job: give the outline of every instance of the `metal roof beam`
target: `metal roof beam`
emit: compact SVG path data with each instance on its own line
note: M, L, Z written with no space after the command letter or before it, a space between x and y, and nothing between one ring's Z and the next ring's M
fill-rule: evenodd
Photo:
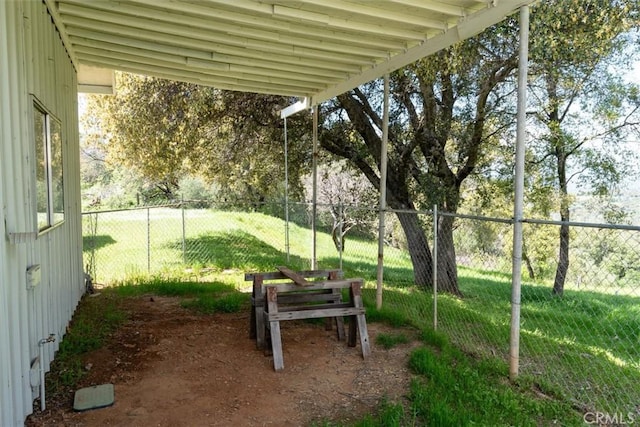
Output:
M310 108L309 99L305 97L304 99L297 102L287 107L280 111L280 115L283 119L288 117L299 112Z
M289 70L280 68L262 68L258 66L251 66L232 64L226 62L213 59L210 54L208 58L204 58L199 55L195 57L187 54L163 53L156 51L112 43L98 42L94 40L80 38L73 36L71 38L78 52L93 53L94 55L98 51L105 51L110 53L109 56L113 57L115 52L119 53L152 59L160 60L164 62L187 66L197 68L204 70L214 70L225 71L232 73L254 74L257 76L270 76L288 79L292 83L312 83L318 87L326 87L327 82L336 82L340 80L336 78L328 78L293 72Z
M308 3L325 8L329 8L340 13L348 12L348 13L376 18L376 20L387 21L383 24L386 28L392 21L394 26L402 28L408 25L412 25L425 28L440 30L444 30L447 26L444 21L439 21L419 16L411 15L369 6L365 3L356 4L342 1L330 0L323 0L319 2L316 0L298 0L304 3Z
M305 92L305 88L275 84L268 82L257 82L240 78L222 77L213 77L206 73L199 73L178 68L167 67L142 63L132 63L118 59L106 58L87 54L83 54L78 57L83 64L98 66L108 66L122 71L179 81L191 82L197 84L210 86L221 89L266 93L285 96L308 96L311 92Z
M303 64L307 61L314 66L337 70L349 70L359 72L362 66L372 66L372 59L349 55L313 52L313 55L308 55L309 51L302 48L285 51L270 51L259 46L251 46L244 44L219 37L211 37L205 34L205 40L193 34L187 35L169 34L156 28L152 30L94 20L80 17L66 16L65 21L69 27L68 32L72 32L74 27L92 30L97 29L106 34L125 35L134 39L141 38L151 41L164 41L168 44L189 46L229 54L235 54L248 57L267 59L279 58L283 59L287 58L295 63Z
M148 7L142 7L105 2L94 2L90 7L67 3L59 3L60 12L64 15L70 15L112 23L126 25L149 30L154 30L159 27L173 34L226 42L275 52L291 52L297 50L301 50L310 56L320 57L324 55L331 56L327 52L368 57L375 56L384 56L387 52L381 48L376 49L341 43L323 42L302 37L288 36L254 28L242 28L236 25L221 23L213 24L210 20L152 9Z
M442 34L436 36L413 48L408 49L405 53L391 57L389 60L365 70L360 74L316 94L312 97L311 104L315 105L377 78L439 51L460 41L479 33L490 26L500 21L519 7L531 3L531 0L518 0L506 1L499 1L496 6L484 9L472 15L474 19L467 19L461 22L457 26Z
M380 1L358 0L175 0L171 1L137 0L88 1L84 0L44 0L49 8L54 8L52 15L71 54L77 55L77 60L119 69L214 85L221 88L309 97L305 105L312 106L476 34L532 0L388 0Z
M174 36L156 31L138 30L134 28L113 24L106 24L91 20L69 17L66 18L68 25L67 30L69 34L101 41L108 42L129 44L134 46L138 43L142 43L142 46L152 45L161 43L169 47L184 48L200 50L214 57L223 56L231 56L245 62L268 60L274 63L280 63L279 67L293 65L309 68L309 72L319 71L319 73L323 71L347 73L352 74L361 72L363 64L347 64L326 60L311 59L292 55L274 54L252 49L239 49L235 46L207 42L187 37ZM370 65L370 61L365 63ZM97 28L101 30L93 30Z
M432 12L444 14L453 17L461 18L467 16L468 13L464 7L447 4L442 2L438 2L430 0L387 0L391 3L412 7L418 9L424 10L428 12Z
M174 62L167 58L148 57L139 55L127 54L81 46L77 46L76 50L79 58L90 56L94 58L101 57L123 63L135 64L139 67L155 66L166 70L171 69L177 74L183 73L186 76L208 75L212 76L212 81L216 81L227 82L244 80L249 81L254 81L260 84L266 83L275 86L277 85L297 90L299 94L304 94L316 91L327 86L323 83L294 81L289 79L266 75L254 74L237 71L232 71L227 64L220 64L216 67L211 65L208 69L201 68L197 70L192 67L186 70L184 66L187 61L184 59L180 62Z
M312 38L318 42L329 40L343 44L351 44L364 47L381 48L389 50L401 50L407 47L403 39L384 37L382 35L365 37L355 35L351 32L330 30L321 27L311 28L307 25L302 25L279 19L267 19L263 16L250 15L212 7L208 5L204 5L202 1L182 3L178 4L171 2L160 3L156 0L130 0L129 3L142 4L156 7L160 7L164 10L208 17L209 29L213 22L222 22L233 23L233 29L244 35L248 30L257 28L269 31L273 34L286 34L293 35L297 38L301 36L308 38ZM269 6L269 16L272 10Z
M204 79L187 77L159 71L155 72L151 72L147 70L141 70L134 67L128 67L117 67L121 71L146 76L150 76L165 79L213 87L216 89L246 92L256 92L256 87L253 85L246 85L232 84L217 82L208 82ZM262 88L260 93L274 95L297 97L296 92L285 92L280 88L276 89L270 88ZM98 63L94 63L91 59L83 58L82 63L87 65L98 66Z
M273 5L273 15L277 17L286 17L308 21L315 24L330 28L336 28L376 35L384 34L386 36L404 38L410 40L418 41L424 39L424 34L416 31L412 31L399 28L394 28L347 19L334 17L324 14L302 10L290 7L277 5Z
M174 46L146 41L108 35L88 30L70 28L71 40L74 44L99 48L102 44L110 49L127 53L131 53L135 51L145 51L178 56L233 65L239 65L269 70L275 73L281 72L284 68L301 80L305 80L307 75L312 81L324 78L328 80L342 80L348 77L348 73L329 70L313 67L307 67L291 64L216 53L209 51Z

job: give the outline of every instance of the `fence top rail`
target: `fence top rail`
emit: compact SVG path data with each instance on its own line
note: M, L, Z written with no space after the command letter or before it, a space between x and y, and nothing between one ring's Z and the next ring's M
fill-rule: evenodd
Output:
M459 218L477 220L494 222L508 224L513 224L514 222L513 218L508 218L487 217L483 216L454 213L439 211L438 214L439 216L443 216Z
M155 208L177 207L181 206L182 202L178 201L173 203L166 204L143 206L130 208L112 209L108 210L86 211L81 213L82 216L86 215L99 214L121 212L130 211L145 210Z
M431 210L425 210L403 209L398 209L388 208L389 207L382 209L383 212L392 213L406 213L410 214L429 215L433 215L433 211ZM379 207L374 209L372 207L372 211L373 210L379 211Z
M626 230L633 231L640 231L640 226L628 225L601 224L595 223L578 222L564 221L544 220L530 219L523 219L524 223L536 224L545 225L566 225L576 227L592 228L607 229Z
M551 220L539 219L523 219L522 222L531 224L560 226L565 225L576 227L603 229L612 229L634 231L640 231L640 225L609 224ZM191 201L189 200L178 200L173 202L164 204L133 207L129 208L87 211L81 213L81 216L132 211L137 211L158 208L178 208ZM438 215L442 216L483 221L487 221L506 224L514 224L514 218L506 218L490 217L457 213L453 213L442 211L438 211ZM387 207L381 211L389 213L400 213L422 215L433 215L433 210L393 209ZM379 207L371 207L371 211L380 211ZM360 206L358 208L366 209L366 207ZM253 280L253 276L250 278L244 280ZM308 276L311 277L321 277L319 276ZM302 205L308 203L298 203ZM252 275L258 273L248 273ZM272 277L276 279L282 277Z

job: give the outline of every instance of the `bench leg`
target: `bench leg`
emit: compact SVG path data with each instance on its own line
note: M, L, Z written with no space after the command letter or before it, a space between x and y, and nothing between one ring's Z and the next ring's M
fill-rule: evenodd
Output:
M348 340L347 342L349 347L355 347L356 345L357 332L356 325L357 321L356 320L356 316L349 316L349 325Z
M343 341L345 339L344 326L344 318L341 316L335 318L335 322L337 331L337 337L339 341ZM341 294L341 290L337 288L333 288L332 290L332 294L337 295L337 302L342 302Z
M284 369L284 364L283 357L281 336L280 329L280 321L274 321L270 323L270 334L272 350L273 354L274 370L277 371Z
M264 313L264 309L260 307L256 307L256 347L259 349L263 349L265 345L265 334Z
M281 334L280 327L280 322L276 320L277 321L270 321L269 325L271 342L271 346L273 354L274 366L274 370L277 371L284 369ZM270 314L278 313L277 298L277 291L275 287L267 287L267 293L266 297L267 305L267 312Z
M335 318L336 327L337 331L337 339L340 341L344 341L345 339L344 324L344 318L341 316L339 316Z
M365 358L369 356L371 352L370 348L368 332L366 322L366 318L364 314L360 314L351 317L349 340L349 345L355 346L355 332L357 327L360 336L360 340L363 357ZM361 282L352 282L350 290L350 296L353 303L354 307L360 308L364 307L361 292Z
M257 335L256 334L256 314L255 299L255 295L253 295L252 298L252 304L250 313L249 330L249 335L250 339L256 339Z
M273 354L272 351L272 343L270 330L270 328L268 332L267 329L269 328L270 322L269 322L265 320L264 324L266 325L264 337L264 341L263 348L262 348L264 356L270 356Z
M265 346L265 334L264 311L263 279L262 276L257 275L254 277L253 288L253 292L255 304L252 313L252 321L254 322L256 345L258 349L263 349Z
M368 357L371 353L368 333L365 316L364 314L356 316L357 320L357 324L359 332L360 337L360 341L363 357L364 358Z

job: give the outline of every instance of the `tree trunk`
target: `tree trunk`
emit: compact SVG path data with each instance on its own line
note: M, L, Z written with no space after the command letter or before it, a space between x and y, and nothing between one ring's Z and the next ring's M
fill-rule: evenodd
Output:
M454 218L449 216L440 216L438 222L438 256L437 265L438 269L437 273L438 287L439 291L447 292L461 297L462 295L458 285L457 265L455 251L455 247L453 239L453 226Z
M400 212L397 216L407 238L408 249L413 265L415 283L418 287L425 288L431 288L433 284L432 276L433 272L432 268L433 264L433 259L424 230L421 225L417 213L408 213Z
M334 224L332 230L332 238L335 247L338 252L344 251L344 244L345 240L344 233L342 233L339 229L339 224L338 224L334 222Z
M553 294L561 296L563 295L565 282L569 266L569 244L570 240L569 231L569 225L563 223L560 227L560 243L559 248L558 263L555 276L553 290ZM561 221L569 221L569 210L568 203L565 196L562 201L561 216Z
M566 142L566 138L563 134L560 126L561 120L561 116L559 112L559 98L556 78L550 75L546 79L547 89L547 93L549 97L551 107L549 117L549 127L551 134L551 139L552 147L556 160L556 169L558 181L560 201L560 220L567 223L570 219L570 212L568 195L567 162L570 152L567 151ZM553 288L553 294L561 296L563 295L566 277L569 266L569 226L563 223L560 227L560 236L558 262Z
M558 262L553 288L553 294L563 296L565 282L569 265L569 243L570 239L569 232L569 225L564 223L570 221L570 212L566 173L567 156L562 145L559 141L557 144L557 169L559 182L560 198L560 218L563 223L560 227L560 234Z
M529 278L533 280L535 279L535 272L532 264L530 259L527 254L526 249L523 248L522 254L522 258L525 263L525 265L527 269Z

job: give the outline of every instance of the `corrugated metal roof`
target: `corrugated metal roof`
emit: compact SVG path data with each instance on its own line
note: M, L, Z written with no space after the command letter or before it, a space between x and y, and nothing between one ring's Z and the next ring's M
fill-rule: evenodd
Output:
M74 63L119 70L214 86L223 89L306 97L310 104L316 104L396 69L481 31L532 0L249 0L166 1L156 0L106 1L66 0L46 0Z

